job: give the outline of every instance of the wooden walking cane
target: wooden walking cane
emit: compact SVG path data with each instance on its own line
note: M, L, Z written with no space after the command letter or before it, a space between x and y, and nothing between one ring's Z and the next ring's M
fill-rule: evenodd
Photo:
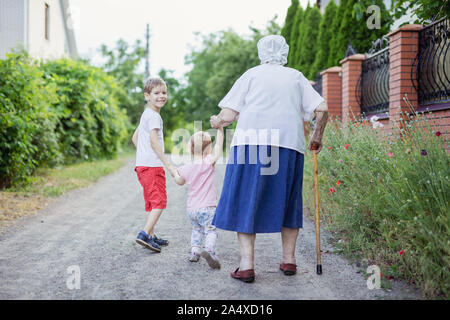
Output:
M318 177L318 166L317 155L314 151L319 148L319 144L313 143L311 147L313 151L312 152L313 166L313 182L314 186L315 204L315 219L316 241L316 246L317 262L316 271L318 275L322 274L321 256L320 233L320 227L319 204L319 200Z

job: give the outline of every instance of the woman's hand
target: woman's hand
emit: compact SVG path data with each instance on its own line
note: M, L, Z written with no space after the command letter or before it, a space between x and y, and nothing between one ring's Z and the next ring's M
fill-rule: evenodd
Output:
M317 154L321 151L322 147L322 144L321 139L315 139L311 138L311 139L308 146L308 150L313 151Z

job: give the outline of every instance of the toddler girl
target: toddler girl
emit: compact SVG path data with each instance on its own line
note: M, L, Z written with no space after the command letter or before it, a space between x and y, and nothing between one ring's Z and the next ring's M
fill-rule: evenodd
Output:
M205 258L211 268L220 268L220 264L215 254L217 234L216 228L211 223L215 213L215 209L217 205L217 195L214 183L215 170L214 166L216 162L222 155L223 142L224 138L223 128L219 128L214 149L212 149L212 144L211 137L207 132L199 131L192 136L189 143L189 147L191 154L192 162L180 167L174 172L176 183L180 185L188 184L187 215L193 227L191 237L191 248L189 261L193 262L197 262L201 256ZM202 250L202 243L205 235L205 243L204 250Z

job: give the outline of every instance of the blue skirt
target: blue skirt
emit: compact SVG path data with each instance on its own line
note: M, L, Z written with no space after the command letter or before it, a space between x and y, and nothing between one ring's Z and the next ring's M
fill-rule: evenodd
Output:
M304 159L304 155L294 150L281 147L269 146L261 146L242 145L232 147L228 161L221 195L212 224L221 229L243 233L272 233L281 232L282 227L293 228L302 228L302 190Z

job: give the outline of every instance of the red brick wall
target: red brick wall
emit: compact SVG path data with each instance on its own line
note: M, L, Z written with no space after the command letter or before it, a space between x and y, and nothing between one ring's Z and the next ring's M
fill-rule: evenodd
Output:
M413 69L413 63L418 51L418 31L422 29L422 25L406 25L388 34L389 39L390 63L390 73L389 114L390 120L398 122L402 113L411 111L406 101L403 101L406 93L407 98L414 109L418 107L417 100L417 93L413 85L411 78L411 72Z
M441 134L440 139L449 141L450 137L450 109L447 110L438 111L430 112L426 112L423 114L432 130L435 134L438 130ZM450 151L449 145L448 144L445 146L447 151ZM426 125L421 127L427 127Z
M356 88L357 90L357 84L360 77L362 64L362 60L364 60L365 56L361 54L357 54L348 57L340 61L342 68L342 121L346 121L345 122L353 120L353 117L359 118L360 114L360 109L359 102L357 99Z
M422 29L422 25L406 25L388 34L390 41L390 58L389 83L390 87L389 98L389 119L377 120L384 125L383 130L390 132L398 132L401 114L407 112L418 109L417 93L411 79L411 74L415 77L414 60L418 51L418 32ZM358 94L356 93L357 85L361 72L361 66L364 55L358 54L347 57L340 61L341 65L341 84L339 85L337 67L330 68L322 72L322 81L323 95L329 106L331 115L341 114L341 120L346 122L353 120L353 115L360 118L360 108L357 98ZM441 132L442 141L450 139L450 109L447 110L435 111L431 113L426 112L425 117L434 133L437 131ZM339 99L339 95L341 100L341 104L334 101ZM341 87L342 93L336 92ZM449 145L446 145L446 149L450 151ZM407 101L403 100L406 96ZM338 107L341 111L337 110Z
M327 103L329 112L329 116L334 120L337 118L340 119L342 118L342 91L341 68L339 67L333 67L326 70L321 73L322 79L322 95Z

